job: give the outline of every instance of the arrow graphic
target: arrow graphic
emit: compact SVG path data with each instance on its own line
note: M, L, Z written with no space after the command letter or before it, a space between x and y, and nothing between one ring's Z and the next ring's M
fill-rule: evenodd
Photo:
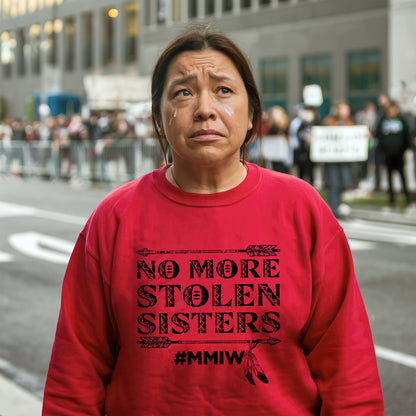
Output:
M251 340L172 340L168 337L142 337L137 343L143 348L168 348L174 344L236 344L250 344L256 346L259 344L264 344L273 345L277 344L281 342L281 340L274 338L261 339ZM254 347L250 348L253 349Z
M151 250L147 248L144 248L136 251L136 253L142 256L146 257L150 255L161 254L175 254L198 253L245 253L251 257L257 256L262 257L271 256L275 256L281 250L275 245L250 245L244 249L237 249L215 250Z

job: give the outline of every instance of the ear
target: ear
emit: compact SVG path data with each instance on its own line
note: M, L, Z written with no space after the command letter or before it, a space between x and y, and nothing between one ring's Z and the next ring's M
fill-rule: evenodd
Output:
M252 109L249 109L248 120L248 124L247 131L251 130L253 127L253 119L254 113Z
M163 126L163 124L160 117L157 117L156 122L157 130L158 128L158 133L160 136L164 136L165 134Z

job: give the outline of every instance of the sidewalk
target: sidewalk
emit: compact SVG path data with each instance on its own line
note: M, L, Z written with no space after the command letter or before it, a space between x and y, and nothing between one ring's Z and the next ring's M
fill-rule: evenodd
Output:
M0 374L0 416L41 416L42 404L41 399L40 399Z
M343 202L349 207L351 211L347 218L355 219L359 219L371 221L376 221L400 224L416 226L416 201L414 196L411 205L405 207L404 200L398 199L397 207L393 208L389 207L388 203L387 192L364 193L353 191L344 194Z

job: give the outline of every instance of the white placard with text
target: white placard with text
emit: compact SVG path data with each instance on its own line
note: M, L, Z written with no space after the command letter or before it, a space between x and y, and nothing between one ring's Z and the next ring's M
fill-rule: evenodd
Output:
M310 154L310 159L314 162L351 162L366 161L368 158L368 146L369 132L367 126L358 125L360 126L313 126L312 131Z

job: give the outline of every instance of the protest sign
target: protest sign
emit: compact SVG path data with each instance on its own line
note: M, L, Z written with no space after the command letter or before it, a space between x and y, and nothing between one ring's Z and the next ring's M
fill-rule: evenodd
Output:
M261 153L264 159L274 161L285 161L288 156L289 147L288 146L288 140L283 136L277 135L275 136L271 135L267 135L262 138L261 149Z
M313 126L311 136L310 159L314 162L353 162L364 161L368 159L368 147L369 131L367 126L358 125L360 126Z

